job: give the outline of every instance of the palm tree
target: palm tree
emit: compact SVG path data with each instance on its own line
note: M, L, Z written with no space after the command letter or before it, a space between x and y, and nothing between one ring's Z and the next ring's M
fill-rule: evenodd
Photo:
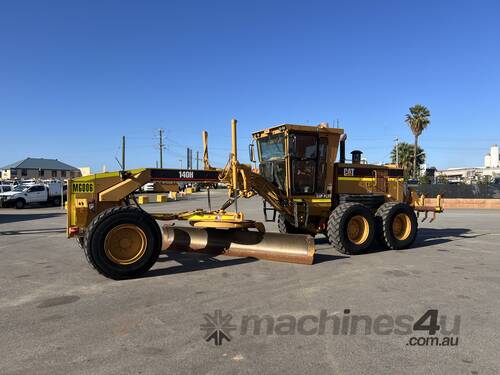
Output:
M418 104L414 106L409 108L410 113L406 115L405 121L410 127L413 134L415 138L414 148L413 169L413 177L416 178L417 168L416 169L418 155L417 151L418 147L418 138L422 133L425 128L430 124L430 112L425 106Z
M394 164L397 162L404 169L406 178L414 175L414 169L413 165L414 157L414 145L404 142L400 142L402 143L398 143L397 150L397 161L396 158L396 146L392 149L391 154L391 159ZM416 168L425 163L426 156L423 149L417 146Z

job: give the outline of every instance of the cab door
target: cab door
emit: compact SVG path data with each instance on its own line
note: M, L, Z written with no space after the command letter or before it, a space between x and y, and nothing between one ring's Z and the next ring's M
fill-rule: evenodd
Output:
M43 202L47 200L47 195L45 186L33 186L28 189L27 203L36 203Z
M289 144L291 167L291 179L292 195L303 195L314 194L316 190L317 158L318 154L318 138L316 134L298 133L290 134Z

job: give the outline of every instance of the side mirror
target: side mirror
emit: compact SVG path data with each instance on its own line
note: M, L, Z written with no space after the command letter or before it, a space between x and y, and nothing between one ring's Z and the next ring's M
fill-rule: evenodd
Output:
M254 152L254 144L252 143L253 144L249 144L249 155L250 161L255 163L256 162Z

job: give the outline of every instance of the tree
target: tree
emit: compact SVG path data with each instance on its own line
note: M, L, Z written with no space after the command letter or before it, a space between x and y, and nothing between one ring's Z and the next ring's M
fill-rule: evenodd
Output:
M414 155L418 155L418 139L421 134L426 127L430 124L430 112L425 106L418 104L414 106L409 108L410 113L406 115L405 121L409 126L415 138L414 147ZM418 156L413 161L413 177L416 178L417 166L417 162Z
M440 184L448 184L448 178L444 175L438 175L437 178L437 183Z
M414 169L414 165L418 168L425 163L426 156L424 150L418 146L417 151L417 156L415 165L414 163L414 146L410 144L405 142L400 142L398 146L397 158L400 166L404 169L406 179L410 176L415 176ZM396 163L396 146L394 146L391 152L391 157L392 163Z

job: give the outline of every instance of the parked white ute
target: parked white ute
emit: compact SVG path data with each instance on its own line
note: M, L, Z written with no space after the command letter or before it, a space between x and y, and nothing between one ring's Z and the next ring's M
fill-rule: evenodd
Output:
M15 207L18 209L23 209L26 205L37 204L51 204L57 206L61 205L62 191L62 184L58 182L52 182L54 183L40 184L18 185L9 192L0 193L0 203L2 207Z

